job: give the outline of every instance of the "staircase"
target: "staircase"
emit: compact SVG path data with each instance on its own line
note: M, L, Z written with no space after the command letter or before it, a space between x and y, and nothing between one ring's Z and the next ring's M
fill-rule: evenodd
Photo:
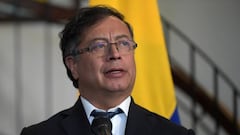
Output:
M179 38L184 42L187 47L189 51L188 61L190 69L189 73L186 72L174 58L170 51L169 51L169 55L171 60L171 67L173 78L175 85L179 87L181 91L188 95L192 101L192 105L190 109L193 123L192 128L196 130L198 126L202 126L200 124L204 116L209 115L214 119L215 127L213 131L209 131L208 135L209 134L218 135L220 131L220 127L223 127L229 134L234 135L240 135L240 126L238 120L238 116L239 112L238 103L240 96L239 90L221 69L219 69L213 61L199 48L185 35L165 18L162 16L162 20L165 32L166 42L169 50L171 50L171 37L173 34ZM197 57L201 59L208 64L212 71L212 78L213 92L211 95L206 88L198 82L196 78L197 74L196 69L197 71ZM227 84L232 94L232 103L233 111L228 110L226 106L222 102L219 97L220 93L220 80L224 81L224 84ZM200 105L203 110L201 113L197 113L197 104ZM181 103L179 106L181 107Z

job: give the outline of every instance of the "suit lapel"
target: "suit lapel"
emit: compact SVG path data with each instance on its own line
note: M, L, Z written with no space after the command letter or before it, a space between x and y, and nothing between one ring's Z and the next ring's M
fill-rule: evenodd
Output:
M129 112L126 126L125 135L146 135L150 133L149 129L150 125L145 124L149 122L146 121L148 121L147 116L148 118L147 114L143 113L146 112L140 107L134 103L133 99L132 99L129 110Z
M90 125L85 112L82 104L80 98L79 98L75 105L73 107L71 111L70 110L68 114L65 115L69 115L69 116L65 118L62 122L63 127L67 134L68 135L80 135L78 134L87 135L91 135Z

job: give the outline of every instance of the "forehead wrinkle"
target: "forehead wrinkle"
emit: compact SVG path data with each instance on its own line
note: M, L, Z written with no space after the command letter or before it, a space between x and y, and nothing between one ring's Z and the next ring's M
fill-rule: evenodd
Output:
M109 32L109 40L111 43L114 39L113 38L113 32Z

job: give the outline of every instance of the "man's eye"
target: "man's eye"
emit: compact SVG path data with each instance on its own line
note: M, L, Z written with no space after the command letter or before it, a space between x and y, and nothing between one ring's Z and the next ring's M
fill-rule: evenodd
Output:
M122 46L130 46L130 43L127 41L119 41L118 44Z
M106 43L104 42L96 42L92 44L91 49L92 50L94 50L104 48L106 47Z

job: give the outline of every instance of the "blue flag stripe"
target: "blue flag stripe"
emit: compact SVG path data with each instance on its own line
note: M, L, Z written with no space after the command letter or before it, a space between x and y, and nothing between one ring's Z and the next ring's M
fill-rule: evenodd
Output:
M170 119L171 121L179 125L181 124L178 111L177 106L173 114Z

